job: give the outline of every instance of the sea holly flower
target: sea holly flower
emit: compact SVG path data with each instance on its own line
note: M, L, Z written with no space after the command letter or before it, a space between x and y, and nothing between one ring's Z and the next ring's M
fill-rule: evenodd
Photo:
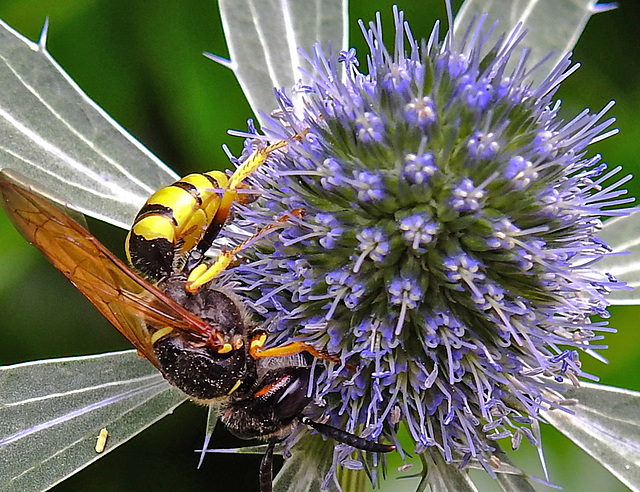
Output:
M298 339L339 356L343 364L329 365L315 377L315 392L322 405L317 412L335 425L399 443L398 423L404 423L414 443L405 451L424 455L429 462L437 452L445 462L463 468L472 460L494 475L490 459L500 453L499 441L517 449L523 439L541 449L538 423L547 410L569 411L562 383L579 386L579 378L596 379L581 369L580 354L601 349L602 334L612 330L591 317L608 318L606 293L627 287L611 275L592 267L612 250L597 237L603 217L628 215L631 199L621 187L629 180L588 152L588 146L617 132L605 116L611 105L596 113L584 112L566 122L559 117L560 103L553 98L561 82L575 70L567 56L535 86L529 82L533 72L526 52L518 47L525 33L518 29L486 47L488 26L480 18L461 36L440 36L438 24L427 40L416 40L401 12L395 9L395 39L386 48L380 19L362 28L369 51L360 57L352 50L333 53L316 46L309 56L308 88L295 104L284 92L277 92L279 111L265 119L262 129L269 138L288 140L287 152L275 157L253 175L253 186L262 193L257 205L241 210L249 228L266 225L294 208L304 207L308 218L293 221L278 234L259 242L233 276L246 287L239 289L275 335L274 342ZM249 143L262 137L249 132ZM334 461L344 451L336 448Z
M2 451L12 464L2 470L32 484L52 484L98 457L93 450L96 435L104 424L111 430L106 453L179 405L184 399L132 352L26 364L2 369L3 420ZM31 138L45 132L60 151L45 153L47 166L43 181L52 198L126 228L147 194L176 176L89 102L49 58L42 41L28 46L27 55L14 44L4 44L16 34L10 32L0 48L12 47L4 62L19 61L20 84L3 91L3 105ZM404 368L412 370L407 378L414 393L424 392L439 377L457 380L460 349L452 344L453 375L436 373L421 361L407 366L395 356L404 326L415 319L432 287L417 282L422 266L410 265L385 280L389 288L385 305L396 317L385 319L366 318L350 329L361 347L360 358L371 363L389 358L396 365L366 374L345 372L345 413L354 400L366 398L366 388L376 381L370 407L381 411L392 426L403 421L402 407L385 405L384 391ZM247 22L238 29L228 15L225 21L233 34L247 37L247 50L232 42L232 66L242 81L254 109L270 112L274 106L272 87L296 87L297 93L280 94L285 107L299 104L298 95L315 91L311 81L273 79L285 65L274 55L256 62L249 57L262 52L291 55L297 46L307 49L313 42L299 38L300 32L314 33L312 22L299 31L291 27L311 9L292 15L272 12L265 6L251 25L268 28L260 41L252 41ZM635 414L623 415L620 408L633 408L634 393L589 387L569 390L565 396L578 399L574 415L548 411L544 417L591 451L598 445L597 457L629 484L634 484L633 429L619 422L634 422ZM358 272L371 270L371 265L388 268L399 248L418 258L425 257L443 233L439 218L429 207L417 207L409 214L396 217L395 228L379 227L361 234L351 260L359 263ZM469 294L468 308L496 315L494 305L499 305L509 321L523 316L529 306L520 306L495 279L486 278L485 266L475 256L447 250L443 260L440 281L450 287L452 297ZM353 277L353 270L341 266L328 271L324 280L334 296L323 300L329 306L315 318L307 318L302 336L328 337L327 348L332 354L343 350L345 335L342 325L327 326L326 313L336 317L344 306L355 309L368 303L372 285ZM362 464L349 458L351 450L340 447L332 458L333 446L299 431L299 447L292 447L292 453L278 482L308 486L309 479L291 472L312 473L316 481L328 476L327 487L333 483L333 470L361 468ZM496 220L490 224L496 234L482 238L495 252L503 248L512 252L512 262L520 271L535 274L546 245L533 242L521 245L523 233L542 234L508 220ZM387 205L388 176L377 168L346 174L328 172L320 178L323 186L340 190L353 183L355 198L375 211ZM436 186L442 163L438 155L430 155L428 141L400 162L402 177L410 188ZM445 203L457 214L469 216L483 212L489 183L466 176L451 184L451 195ZM410 100L396 117L426 133L440 123L438 101L425 95ZM464 322L434 309L423 344L434 349L466 335ZM327 228L318 243L332 251L353 238L354 231L345 227L341 214L317 214L306 219L315 227ZM499 130L482 128L470 138L465 151L479 163L496 158L504 151ZM537 163L516 154L503 171L515 191L529 192L541 173ZM290 281L304 280L292 300L296 303L317 302L316 281L305 258L286 259ZM430 479L449 489L471 490L466 474L447 464L441 453L434 453L429 469ZM484 423L481 431L499 437L501 432L490 433L511 419L520 431L511 438L515 447L522 439L536 442L535 421L523 415L501 415L499 402L492 422ZM463 93L470 110L481 112L490 107L493 87L489 81L464 79ZM372 146L386 130L381 115L369 110L358 120L358 134ZM566 349L549 357L548 366L569 377L576 366L574 351ZM534 148L541 156L554 152L554 129L536 136ZM338 56L339 66L356 66L364 74L368 65L347 47ZM402 71L382 84L386 91L406 91L411 79ZM4 135L19 146L9 148L14 157L32 149L9 124ZM461 56L448 62L450 75L464 76L468 61ZM439 411L447 394L435 395L422 410L425 417ZM507 76L496 91L502 97L521 98ZM526 490L517 476L497 473L497 483ZM552 193L542 197L551 217L564 199ZM337 53L343 24L338 20L332 35L317 34L320 39L332 39ZM493 470L519 472L500 454L501 466L492 456L489 460ZM307 241L294 233L282 231L284 242L304 246ZM246 22L246 9L236 0L227 4L227 14L237 8ZM495 326L497 339L513 343L513 334ZM295 34L293 49L283 50L281 40ZM328 169L342 170L344 163L338 159L324 163ZM24 87L46 104L28 104L32 99L24 97ZM378 331L386 346L365 343ZM485 364L496 372L499 364L490 352ZM550 68L533 71L532 79L547 77ZM446 412L441 421L450 424L458 417ZM523 42L540 40L534 28ZM278 299L274 290L273 301L260 303L273 310ZM438 335L444 326L453 334L449 340ZM460 464L479 466L468 454ZM340 2L323 5L323 16ZM375 90L377 86L364 79L362 88ZM269 36L275 39L278 50L269 50ZM34 152L29 162L38 164L40 153ZM50 86L33 83L44 80L58 81ZM359 491L365 481L345 488ZM566 25L573 25L566 12L561 18ZM516 361L501 362L505 372ZM248 65L254 76L241 76ZM466 3L467 11L483 2ZM622 454L632 457L626 462L619 461ZM612 443L611 435L626 437ZM312 132L303 144L311 146ZM625 291L614 291L615 300ZM617 260L612 256L599 264ZM273 22L285 18L292 22ZM28 111L19 111L27 103Z

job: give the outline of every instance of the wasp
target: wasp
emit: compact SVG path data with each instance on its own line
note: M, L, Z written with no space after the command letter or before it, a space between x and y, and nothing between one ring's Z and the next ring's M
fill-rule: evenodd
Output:
M163 255L154 268L155 259L140 248L132 247L134 235L141 235L152 251L154 238L140 225L152 207L143 208L128 240L128 257L147 277L140 274L120 260L85 229L55 205L33 192L23 178L9 170L0 171L0 190L3 208L18 230L60 270L168 381L197 402L221 404L223 422L237 437L267 439L268 445L260 467L260 492L271 492L273 455L276 444L297 424L304 424L329 437L358 449L374 452L391 452L395 447L362 438L334 427L311 420L303 414L311 402L308 392L311 376L310 368L300 358L288 356L305 352L317 357L333 360L331 356L301 342L294 342L278 347L264 348L267 332L254 322L238 296L223 287L212 285L209 280L229 263L237 248L208 266L198 260L222 228L240 183L268 154L263 153L245 166L241 165L226 183L226 189L216 199L203 193L200 205L188 207L186 215L206 214L207 219L188 217L183 221L175 214L169 222L175 226L173 230L164 229L160 237L174 245L174 251ZM193 270L175 268L175 256L182 254L196 259ZM280 364L261 364L265 357L277 357ZM180 206L172 211L185 212ZM193 245L191 250L186 250L185 244ZM157 193L148 202L156 200Z

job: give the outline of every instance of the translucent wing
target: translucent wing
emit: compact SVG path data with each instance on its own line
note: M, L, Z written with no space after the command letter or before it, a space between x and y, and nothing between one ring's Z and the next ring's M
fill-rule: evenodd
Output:
M219 4L231 62L212 56L212 58L233 70L255 114L260 118L260 112L269 113L275 108L276 102L273 90L285 88L289 94L294 84L303 77L298 68L306 66L298 48L309 52L316 42L321 43L323 49L328 49L328 41L332 42L332 49L336 51L346 49L348 42L348 9L346 0L316 0L303 2L292 0L220 0Z
M32 43L0 20L0 142L0 168L13 168L36 183L47 184L47 198L85 214L126 229L130 226L138 210L153 192L177 179L177 175L160 161L113 120L83 92L48 53L45 46L46 26L38 43Z
M16 227L28 241L37 247L98 309L149 361L159 368L150 340L151 332L168 326L204 339L213 330L207 323L190 313L134 272L108 250L93 236L50 202L28 190L22 178L9 171L0 171L0 192L2 196L2 206Z

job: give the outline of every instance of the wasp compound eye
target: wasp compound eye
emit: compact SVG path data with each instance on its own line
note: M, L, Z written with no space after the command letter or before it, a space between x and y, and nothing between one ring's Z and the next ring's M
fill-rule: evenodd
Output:
M309 367L288 366L269 370L257 383L251 393L231 403L222 417L224 423L234 435L245 439L266 436L287 430L312 399L306 396L309 379Z

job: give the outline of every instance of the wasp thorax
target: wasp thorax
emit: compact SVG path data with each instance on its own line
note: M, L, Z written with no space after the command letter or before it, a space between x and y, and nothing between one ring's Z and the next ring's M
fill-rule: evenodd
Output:
M214 288L204 288L192 294L185 291L185 277L181 275L173 275L161 286L166 294L191 312L205 321L211 326L213 338L223 338L226 342L226 346L222 348L189 339L181 335L170 334L156 342L153 347L165 378L188 395L201 400L208 400L226 397L239 388L250 370L248 367L249 361L243 339L246 329L246 316L242 306L233 294L228 294Z
M227 340L231 341L245 333L247 318L240 300L234 294L221 291L213 287L203 288L192 294L186 291L185 287L186 277L180 274L171 276L161 287L166 294L187 310L204 320L223 335Z

